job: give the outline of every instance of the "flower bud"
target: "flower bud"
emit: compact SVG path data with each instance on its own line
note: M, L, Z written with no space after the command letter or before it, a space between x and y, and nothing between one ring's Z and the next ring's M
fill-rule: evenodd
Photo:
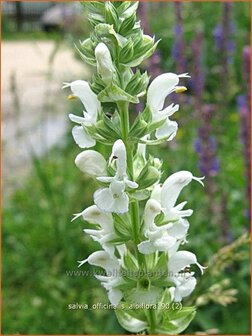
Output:
M76 165L81 171L87 175L95 177L101 175L105 172L106 168L106 162L103 156L99 153L93 150L87 150L78 154L75 160Z
M111 83L114 71L115 71L110 52L107 46L103 43L99 43L95 49L95 55L97 63L97 71L101 76L104 82L107 84Z
M151 166L147 166L147 167L143 169L136 181L138 183L139 187L139 189L144 189L149 187L158 182L161 176L161 173L155 167Z

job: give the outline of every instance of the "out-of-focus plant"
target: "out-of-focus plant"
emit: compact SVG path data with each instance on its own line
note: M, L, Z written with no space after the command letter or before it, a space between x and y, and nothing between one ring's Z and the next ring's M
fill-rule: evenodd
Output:
M223 279L226 269L233 268L236 264L248 259L249 259L249 249L250 239L249 235L245 233L233 242L221 248L212 256L207 264L207 269L205 273L204 281L200 281L196 291L191 298L187 299L189 304L194 304L197 306L207 305L211 301L220 305L225 306L237 301L236 295L238 294L238 290L234 288L230 288L231 281L227 273Z
M171 175L160 185L162 161L148 154L146 146L162 144L175 138L179 124L169 118L179 109L179 105L170 104L165 108L165 98L172 93L181 93L187 90L184 86L179 86L180 79L189 77L187 73L177 75L173 73L165 73L155 78L149 86L149 76L135 69L156 50L157 43L153 38L144 34L136 18L137 2L88 2L84 5L89 11L89 20L93 29L89 38L81 42L77 48L83 60L96 68L97 72L90 83L80 80L64 84L64 88L70 88L72 92L68 99L80 99L85 109L82 117L70 113L69 117L76 125L72 129L73 138L79 147L85 149L93 147L97 142L113 147L108 161L101 153L89 149L78 154L75 162L81 171L95 178L100 188L94 192L94 204L73 217L73 221L80 216L94 227L83 230L102 246L102 250L96 251L79 262L79 267L86 263L103 268L106 274L95 276L107 291L109 300L114 307L119 323L130 332L139 332L177 334L185 330L196 314L195 306L182 306L181 301L193 292L197 283L195 272L191 270L190 265L197 265L203 275L204 267L199 264L194 253L179 248L185 244L189 226L188 218L194 212L190 209L183 209L187 202L176 203L182 189L194 180L203 185L202 178L196 177L189 171L180 171ZM147 95L145 109L137 115L134 121L130 122L129 104L139 103L139 97Z
M243 151L244 159L246 170L246 180L247 182L246 195L248 203L248 217L252 216L251 215L251 181L250 177L251 169L251 162L250 157L251 149L250 145L251 123L251 100L250 102L251 95L250 76L251 72L250 68L251 60L251 50L249 46L245 46L243 50L243 67L244 87L245 95L238 96L237 101L238 107L240 114L240 135L243 147Z

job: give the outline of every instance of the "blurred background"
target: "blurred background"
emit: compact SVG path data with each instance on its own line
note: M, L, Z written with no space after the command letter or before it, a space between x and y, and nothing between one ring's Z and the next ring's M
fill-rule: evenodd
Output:
M88 36L89 28L85 11L78 2L67 3L41 2L2 2L2 113L3 223L2 230L3 252L2 265L3 334L112 334L125 333L118 324L113 311L68 309L69 304L107 302L106 292L95 278L79 276L71 272L77 270L77 260L83 259L99 247L81 232L86 225L80 220L71 223L72 214L80 211L93 203L92 197L96 184L83 176L74 165L74 158L80 151L71 138L71 125L67 116L69 112L82 113L81 103L67 101L68 92L61 91L62 82L80 79L90 79L94 70L82 62L75 51L74 44ZM182 197L194 211L191 221L188 249L196 253L200 262L210 265L204 276L200 278L196 291L186 304L198 304L198 314L185 333L250 334L250 273L248 232L250 223L250 96L250 2L145 2L140 4L138 14L145 32L162 39L154 56L140 67L147 69L152 78L163 72L191 73L187 94L171 97L182 106L174 117L178 120L180 128L176 140L150 150L153 154L163 159L165 172L164 178L175 171L183 169L190 170L195 176L205 175L205 189L195 188L193 184L183 191ZM136 107L132 106L132 116L141 109L141 104ZM110 149L100 145L99 150L109 153Z

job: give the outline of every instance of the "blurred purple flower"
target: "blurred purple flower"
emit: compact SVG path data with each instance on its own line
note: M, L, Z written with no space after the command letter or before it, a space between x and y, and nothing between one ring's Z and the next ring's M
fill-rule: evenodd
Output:
M175 9L175 23L173 29L174 34L175 38L174 43L172 49L172 56L174 60L176 67L176 72L178 73L182 73L186 72L186 62L187 64L185 57L185 48L183 36L183 30L182 9L182 5L179 1L174 3Z
M216 140L211 134L211 120L213 116L215 109L213 105L202 105L202 122L201 126L198 130L198 138L195 140L194 147L199 157L199 169L204 176L208 177L212 177L217 175L219 171L219 162L216 151L217 145Z
M243 64L243 68L244 88L245 94L237 97L237 107L239 112L240 118L240 136L243 147L243 150L242 150L244 158L246 172L247 186L247 190L248 210L249 218L251 215L251 179L250 175L251 169L251 161L250 157L251 153L250 141L251 129L251 100L250 102L251 94L251 88L250 81L251 67L250 69L251 61L251 50L250 46L244 46L242 53Z
M235 32L235 24L233 20L232 19L232 3L228 2L224 3L223 4L223 9L220 23L218 23L214 29L213 34L214 37L216 50L221 53L222 57L222 63L225 62L230 65L233 61L233 56L235 49L235 43L233 37L233 36Z
M194 96L195 100L195 106L196 114L200 113L201 104L202 102L202 98L204 87L204 78L203 57L203 40L204 36L202 31L198 31L191 45L193 64L192 63L191 77L192 75L191 84L191 88L193 91Z

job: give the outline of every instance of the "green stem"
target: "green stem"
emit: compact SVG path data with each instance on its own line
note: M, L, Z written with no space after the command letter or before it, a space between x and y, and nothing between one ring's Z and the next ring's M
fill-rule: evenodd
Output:
M151 335L156 333L156 314L154 309L152 308L150 308L149 311L149 322L150 326L149 330L149 334L151 334Z
M122 139L125 145L127 153L127 164L128 172L130 179L134 180L133 155L133 148L129 145L131 145L128 140L129 128L130 128L129 121L129 102L118 102L118 106L121 118ZM140 242L139 231L140 226L139 213L139 205L138 201L134 201L130 203L130 210L131 220L133 232L133 239L135 246L136 254L139 264L143 266L145 262L144 256L139 252L137 246Z

